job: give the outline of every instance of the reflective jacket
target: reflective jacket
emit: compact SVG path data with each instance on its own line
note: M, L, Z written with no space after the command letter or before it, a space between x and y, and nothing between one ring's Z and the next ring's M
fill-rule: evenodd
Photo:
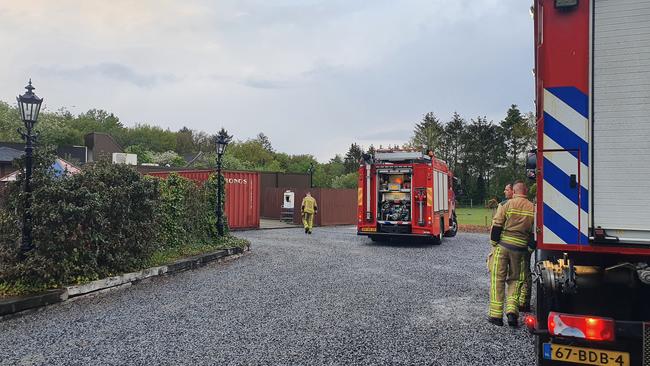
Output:
M534 218L534 204L527 199L525 195L515 194L513 198L499 206L493 220L491 238L493 244L498 243L507 248L516 249L527 250L528 243L533 234Z
M309 196L307 196L303 199L301 207L301 211L305 213L311 213L311 214L315 213L318 209L316 201L313 197Z

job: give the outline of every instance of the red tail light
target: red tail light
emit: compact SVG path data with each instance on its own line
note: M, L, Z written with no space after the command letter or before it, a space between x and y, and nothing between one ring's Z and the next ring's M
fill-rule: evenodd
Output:
M573 337L596 341L615 341L614 319L587 316L573 315L551 312L548 317L548 327L550 334L555 335Z
M535 315L529 314L525 316L524 321L527 328L531 331L532 331L536 330L537 326L537 319Z

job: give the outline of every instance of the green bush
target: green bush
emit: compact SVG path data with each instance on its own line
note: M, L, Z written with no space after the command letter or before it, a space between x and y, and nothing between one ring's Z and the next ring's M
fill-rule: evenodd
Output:
M0 268L0 280L36 284L59 284L101 277L137 268L143 264L158 247L156 237L151 235L157 231L158 182L152 179L144 179L128 166L99 163L84 170L79 174L65 177L56 177L51 170L53 156L38 156L32 182L33 192L31 203L32 227L34 250L30 251L23 260L19 260L17 250L25 197L21 189L21 179L11 186L8 207L1 219L11 232L0 239L0 262L8 264Z
M100 163L86 167L80 174L57 177L51 167L55 156L48 154L39 154L35 158L31 205L33 241L35 248L23 258L19 258L22 218L27 197L22 190L22 176L8 187L8 195L0 210L0 286L11 284L16 288L42 288L86 281L143 268L161 253L189 253L223 245L229 241L218 237L216 226L216 177L212 176L203 186L174 174L165 180L142 176L129 166Z
M162 243L164 247L176 247L186 244L208 244L214 242L218 236L216 228L216 180L213 175L207 183L201 186L176 174L172 173L168 178L160 182L160 203L158 218Z

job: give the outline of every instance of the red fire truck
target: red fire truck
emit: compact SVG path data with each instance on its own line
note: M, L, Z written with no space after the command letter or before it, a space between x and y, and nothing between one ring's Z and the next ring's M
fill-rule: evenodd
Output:
M358 197L358 235L367 235L374 241L386 241L392 238L404 238L408 237L424 239L436 244L440 244L444 236L455 236L457 231L457 223L455 211L455 197L452 187L453 175L446 163L429 154L411 151L377 151L373 157L364 156L364 161L359 170Z
M532 10L535 21L535 58L537 125L538 131L537 150L529 161L529 174L537 182L536 251L533 275L537 296L534 313L524 320L535 334L538 365L576 364L593 365L650 365L650 0L535 0Z

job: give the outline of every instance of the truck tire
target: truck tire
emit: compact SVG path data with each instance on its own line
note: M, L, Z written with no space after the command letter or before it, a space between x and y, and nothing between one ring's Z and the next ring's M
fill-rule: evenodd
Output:
M549 313L553 303L553 298L551 294L544 294L544 289L541 280L535 281L535 313L538 323L538 329L547 329L547 321ZM549 336L535 335L535 341L536 357L538 366L548 365L550 361L543 359L543 344L549 341Z
M458 227L457 218L455 212L456 211L452 211L450 219L450 229L443 235L446 237L455 237L458 231Z

